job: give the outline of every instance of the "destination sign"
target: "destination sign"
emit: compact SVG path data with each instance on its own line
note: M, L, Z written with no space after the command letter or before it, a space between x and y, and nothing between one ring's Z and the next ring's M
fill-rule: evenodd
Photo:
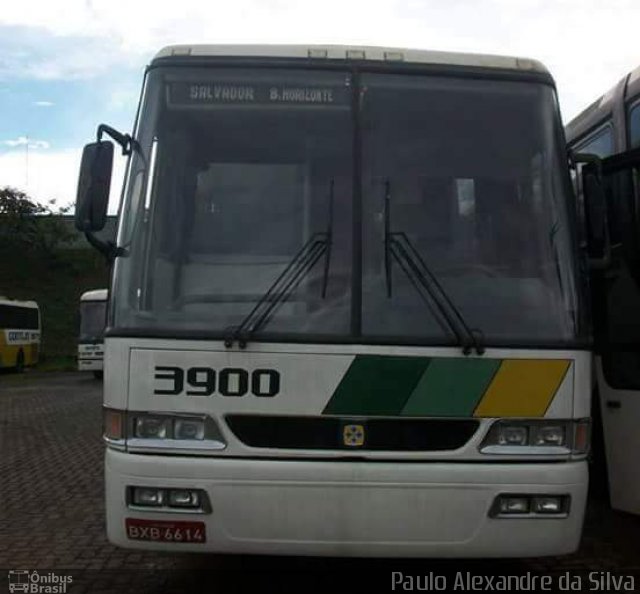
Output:
M350 93L348 87L328 86L305 86L282 84L275 84L271 85L267 83L253 84L219 82L181 82L169 84L170 102L175 105L244 105L250 104L263 105L285 104L293 105L328 106L346 106L350 104Z

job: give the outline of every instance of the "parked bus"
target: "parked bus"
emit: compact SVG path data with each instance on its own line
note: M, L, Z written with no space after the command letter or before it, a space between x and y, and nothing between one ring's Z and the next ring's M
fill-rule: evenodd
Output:
M103 377L104 331L106 317L106 309L108 294L106 288L84 292L80 300L80 330L78 344L78 371L92 371L97 380Z
M5 297L0 297L0 368L12 368L19 372L24 371L25 367L37 365L39 356L41 323L39 309L36 301L23 301L11 300Z
M556 555L576 550L580 540L587 492L591 383L591 344L584 255L578 248L579 230L554 82L542 64L528 59L396 49L286 46L172 46L161 51L148 67L133 137L100 124L96 142L85 146L79 178L75 225L114 263L105 341L106 522L109 541L124 547L167 550L319 555L469 557ZM108 134L129 157L116 244L103 243L93 234L104 226L114 148ZM597 211L594 207L589 238L597 236ZM600 179L588 178L597 199Z
M640 243L638 233L640 229L640 178L628 171L616 175L608 191L608 231L611 242L611 262L604 275L594 278L593 285L597 292L593 301L600 306L600 316L596 315L596 330L607 339L608 348L598 353L596 360L597 383L606 457L610 499L613 507L620 510L640 514L640 472L633 453L640 449L640 434L637 429L640 418L640 309L638 305L640 297L640 276L637 271L640 258ZM637 153L640 148L640 67L624 77L611 89L599 98L569 123L566 129L567 140L571 149L577 152L594 154L602 158ZM616 308L610 307L613 300L620 305Z

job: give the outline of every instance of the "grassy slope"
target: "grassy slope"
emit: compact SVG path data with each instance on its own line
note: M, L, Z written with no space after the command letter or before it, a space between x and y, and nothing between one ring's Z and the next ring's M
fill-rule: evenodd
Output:
M92 249L63 250L51 255L41 256L25 253L18 254L0 246L0 294L15 299L32 299L38 302L41 309L43 332L42 352L45 366L50 365L57 360L63 360L75 356L79 321L78 310L80 295L87 290L107 287L108 272L104 259Z

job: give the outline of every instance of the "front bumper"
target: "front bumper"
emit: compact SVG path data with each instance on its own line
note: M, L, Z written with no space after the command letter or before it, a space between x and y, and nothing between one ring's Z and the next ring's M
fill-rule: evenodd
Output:
M200 551L236 553L402 557L516 557L554 555L574 552L579 545L586 502L588 474L586 461L559 463L445 463L258 460L146 455L131 454L107 449L105 462L107 529L109 540L120 547L160 550ZM125 498L126 486L194 488L206 490L213 510L210 514L169 513L128 509ZM564 518L491 518L488 513L497 494L570 494L571 510ZM207 543L163 543L128 540L125 530L125 518L206 522Z
M102 358L94 358L92 359L78 359L78 371L102 371L104 366Z

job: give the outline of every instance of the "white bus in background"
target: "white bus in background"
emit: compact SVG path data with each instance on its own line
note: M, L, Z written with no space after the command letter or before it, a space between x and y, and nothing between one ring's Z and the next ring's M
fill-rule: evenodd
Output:
M38 304L34 301L23 301L13 300L0 296L0 368L12 368L19 372L38 363L41 337L41 322Z
M147 70L133 138L101 124L96 143L85 146L79 180L75 224L114 263L105 344L106 525L110 542L128 548L282 554L426 557L492 557L552 555L574 551L580 541L587 492L592 350L585 270L588 255L578 247L579 230L554 82L542 64L528 59L365 47L247 46L173 46L160 51ZM103 243L93 234L104 226L114 146L102 136L110 135L129 157L116 244ZM601 255L600 181L589 177L589 256Z
M596 457L605 452L609 492L612 508L640 515L640 466L637 462L637 453L640 449L640 309L640 234L640 176L624 167L622 172L611 172L607 191L608 232L611 244L610 262L606 269L594 271L592 280L596 336L601 336L608 346L600 350L596 359L597 384L599 399L598 417L603 421L595 429L604 433L604 441L595 453ZM566 128L567 143L572 151L592 154L612 162L630 161L640 153L640 66L626 75L612 88L571 121Z
M99 289L85 292L81 295L80 304L80 330L78 342L78 371L91 371L98 380L103 377L104 340L104 332L106 317L106 310L108 295L107 289Z

